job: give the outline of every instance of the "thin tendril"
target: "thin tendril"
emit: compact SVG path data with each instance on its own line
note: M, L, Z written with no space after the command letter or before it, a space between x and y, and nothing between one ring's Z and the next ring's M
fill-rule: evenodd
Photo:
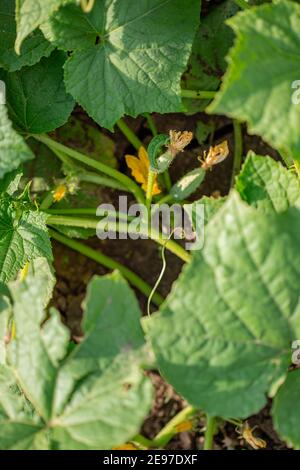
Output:
M171 232L167 239L166 239L161 252L162 262L162 268L158 278L148 298L147 305L147 314L149 318L151 316L150 307L153 295L154 295L164 275L166 268L167 265L165 257L165 252L166 246L168 242L171 238L177 229L176 226ZM183 233L184 235L184 230Z

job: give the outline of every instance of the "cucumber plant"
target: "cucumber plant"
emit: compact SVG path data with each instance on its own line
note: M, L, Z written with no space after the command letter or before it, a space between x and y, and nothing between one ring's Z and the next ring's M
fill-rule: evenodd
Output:
M1 0L0 9L0 449L59 449L164 448L176 433L191 429L201 414L206 414L205 449L213 448L213 438L222 420L240 425L241 435L255 448L265 447L264 440L254 437L246 419L263 408L270 397L274 427L287 445L300 450L300 408L297 398L300 387L299 359L292 346L300 341L300 291L299 287L300 199L299 85L300 81L300 7L297 1L279 0L273 2L229 0L202 10L200 1L160 0ZM196 226L198 221L197 204L204 207L205 239L203 250L188 253L179 242L147 229L143 234L181 259L185 264L167 299L131 269L83 242L96 234L99 189L126 194L147 208L175 202L187 206ZM105 266L114 273L91 279L83 305L82 337L74 341L56 309L49 306L55 282L51 238ZM151 440L140 434L141 426L151 407L154 392L146 370L154 367L189 404ZM192 169L175 182L168 171L175 159L184 158L185 148L193 142L193 132L173 130L158 132L154 114L206 112L195 133L202 147ZM215 165L219 164L232 155L231 189L226 197L203 197L195 201L195 193ZM244 150L245 125L249 134L258 135L273 147L278 159ZM232 121L234 146L218 138L214 120L219 113ZM123 155L129 171L118 169L113 132L125 135L131 154ZM145 318L128 283L150 299L157 311ZM135 118L148 129L147 139L135 133L124 116ZM128 219L118 212L116 230L129 229Z

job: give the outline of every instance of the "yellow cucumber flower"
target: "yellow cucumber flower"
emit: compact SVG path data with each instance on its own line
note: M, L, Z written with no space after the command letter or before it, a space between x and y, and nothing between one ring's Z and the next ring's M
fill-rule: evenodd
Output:
M53 193L53 198L54 202L58 202L62 200L65 196L67 192L67 187L64 185L60 185L56 187Z
M147 186L150 164L147 152L145 148L141 146L138 152L138 157L130 155L125 155L126 164L130 168L132 175L137 182L141 184L142 188L146 193L147 189ZM154 196L160 193L161 191L157 183L157 178L155 175L155 180L153 185L152 194Z

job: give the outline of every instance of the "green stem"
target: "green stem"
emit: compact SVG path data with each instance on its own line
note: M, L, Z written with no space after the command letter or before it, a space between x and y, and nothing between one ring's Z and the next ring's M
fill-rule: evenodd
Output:
M169 442L177 433L176 426L177 426L188 419L194 416L198 411L197 409L191 406L188 406L182 410L166 424L160 432L155 437L152 442L152 446L162 448L166 446Z
M150 130L154 137L155 136L158 134L158 131L155 123L153 118L151 114L147 113L144 114L144 115L147 121L148 126Z
M57 209L53 208L55 209L47 209L44 211L48 214L55 215L89 215L96 216L96 214L97 208L69 208ZM108 216L111 215L116 215L118 219L125 220L133 220L134 218L133 216L129 216L125 213L119 212L111 212L107 210L106 212Z
M149 170L147 186L146 199L146 206L150 216L150 211L152 199L153 186L155 181L155 177L156 175L153 171Z
M67 166L71 167L74 171L80 180L86 182L91 182L99 185L104 186L123 191L128 191L128 189L125 185L114 179L92 172L87 172L82 166L74 164L71 158L66 155L62 152L55 148L52 148L53 153Z
M108 187L122 191L128 191L128 188L124 185L114 179L99 175L95 173L89 172L85 172L77 174L80 180L80 181L93 183L101 186L105 186Z
M81 0L81 4L82 10L86 13L88 13L93 9L94 3L95 0Z
M54 239L93 260L109 269L113 270L118 269L124 277L143 294L148 297L152 290L151 286L140 278L139 276L132 271L126 267L97 250L97 251L83 244L53 230L49 229L50 236ZM164 299L156 292L152 299L154 304L158 306L161 305Z
M212 450L213 446L213 439L216 432L216 417L215 417L208 414L207 415L206 427L203 450Z
M250 7L252 6L248 4L247 1L243 0L234 0L234 1L240 8L244 10L252 8Z
M191 262L191 255L182 247L172 240L166 240L161 234L153 230L145 230L141 225L139 233L146 236L150 238L157 243L165 247L170 251L185 262ZM52 225L61 225L79 227L97 229L97 225L99 224L99 220L83 218L62 216L49 215L47 219L47 224ZM116 224L115 230L120 233L138 233L135 231L131 230L129 226L125 223L121 221Z
M182 88L181 93L182 98L195 99L213 99L215 96L217 92L215 91L209 91L193 90L189 90L183 89Z
M233 168L231 182L231 187L235 186L234 185L235 180L235 176L239 173L241 166L242 161L243 145L242 131L241 124L236 120L233 121L234 133L234 155Z
M33 137L37 140L47 145L51 149L56 149L61 152L76 160L105 174L115 179L128 188L135 196L138 202L143 204L145 201L143 192L141 188L132 180L128 177L122 173L110 167L87 156L78 151L64 145L52 139L46 135L38 135L34 134Z
M129 128L123 119L120 119L117 123L117 125L121 131L125 136L130 143L134 146L136 150L139 150L140 147L144 145L143 144L133 131Z

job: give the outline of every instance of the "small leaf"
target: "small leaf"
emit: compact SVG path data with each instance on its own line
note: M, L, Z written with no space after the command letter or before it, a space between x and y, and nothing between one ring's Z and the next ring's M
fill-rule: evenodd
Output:
M63 78L63 71L62 67L65 61L65 54L58 51L54 51L49 58L42 58L39 63L31 67L24 67L19 71L12 73L1 73L0 76L6 83L7 101L10 117L15 125L23 130L30 133L39 133L48 132L64 124L67 120L74 106L74 101L71 96L66 93Z
M45 223L45 215L34 210L18 208L12 198L3 196L0 200L0 244L1 248L0 253L0 281L6 282L12 279L20 269L24 267L25 263L39 257L45 257L50 260L52 259L52 253L50 241Z
M18 190L19 186L22 176L22 172L19 168L10 172L5 174L5 175L0 181L0 194L5 192L11 196Z
M183 200L191 195L195 191L196 191L203 181L207 172L201 168L197 168L189 172L176 183L171 189L170 193L174 199L179 201Z
M253 152L249 152L241 171L236 180L235 187L242 197L247 203L265 211L272 210L279 212L287 210L291 206L296 206L300 207L300 183L299 179L293 172L288 170L279 162L274 161L270 156L256 156Z
M299 400L300 378L300 370L298 369L289 373L286 380L279 390L273 402L272 413L275 428L281 437L286 441L288 445L296 449L300 450L300 436L299 429L300 411Z

